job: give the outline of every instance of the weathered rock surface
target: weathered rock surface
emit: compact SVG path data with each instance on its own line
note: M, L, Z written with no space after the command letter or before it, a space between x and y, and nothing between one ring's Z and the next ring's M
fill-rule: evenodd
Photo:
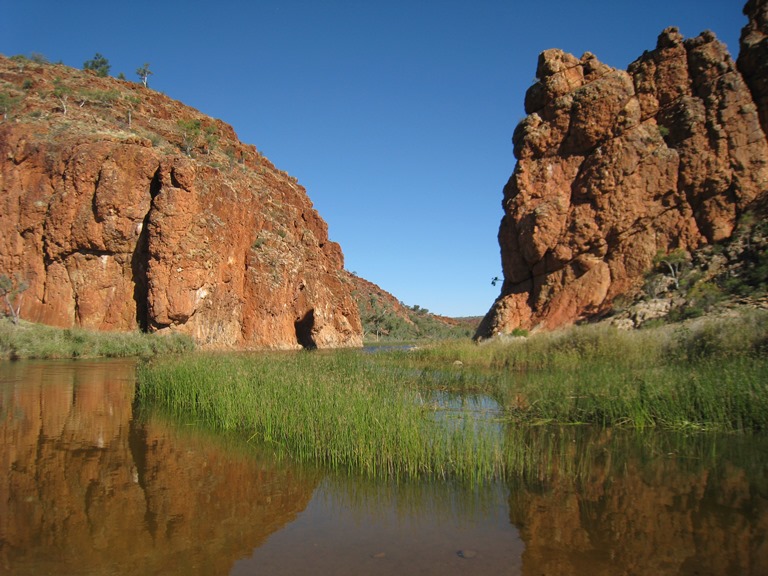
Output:
M768 146L750 90L725 48L709 31L685 41L675 27L661 32L655 50L646 53L623 71L602 64L590 52L579 58L553 48L539 56L537 82L527 92L525 102L527 116L516 128L513 139L517 167L504 189L504 213L499 233L504 280L501 294L478 329L479 338L519 328L554 328L608 310L616 296L636 291L657 253L692 249L729 238L741 214L754 208L768 196ZM752 10L764 16L764 8Z
M749 0L744 7L744 13L749 19L749 23L742 30L740 42L741 46L737 62L738 67L745 79L752 93L754 100L758 107L761 122L764 132L768 133L768 3L764 0Z
M0 56L0 88L14 105L0 126L0 272L21 275L30 283L20 312L23 319L65 327L78 326L101 330L173 330L191 334L198 343L213 347L276 348L361 346L363 330L343 265L340 246L328 240L327 225L315 211L304 189L250 146L240 143L231 127L137 84L104 78L62 66L15 63Z

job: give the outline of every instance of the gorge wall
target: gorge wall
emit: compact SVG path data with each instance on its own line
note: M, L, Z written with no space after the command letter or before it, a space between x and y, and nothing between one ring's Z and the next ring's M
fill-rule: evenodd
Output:
M643 54L624 71L605 65L589 52L579 58L556 49L547 50L538 57L537 82L525 93L526 118L517 126L513 138L516 167L504 189L503 216L499 233L504 280L501 293L477 331L478 338L519 329L554 328L607 311L616 297L638 290L656 255L679 249L688 251L729 238L744 212L764 211L768 188L768 147L764 130L768 116L766 0L750 0L744 10L751 22L744 29L738 69L727 50L710 31L685 41L674 26L661 32L655 50Z
M362 330L339 245L328 240L327 226L295 179L277 169L253 147L240 143L231 127L138 84L106 78L67 67L0 57L0 89L7 104L0 132L0 272L29 282L20 307L22 319L59 326L119 331L176 331L190 334L199 344L210 347L277 348L361 346Z

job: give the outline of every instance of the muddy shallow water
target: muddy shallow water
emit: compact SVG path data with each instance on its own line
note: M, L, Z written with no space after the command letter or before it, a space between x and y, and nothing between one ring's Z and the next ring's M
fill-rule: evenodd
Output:
M217 435L149 413L139 414L134 404L135 368L134 361L0 362L0 574L202 574L424 574L590 574L768 574L768 439L764 436L665 435L618 432L598 433L585 429L533 430L514 440L524 443L533 456L529 469L505 483L474 490L433 482L395 485L346 477L281 461L238 437Z

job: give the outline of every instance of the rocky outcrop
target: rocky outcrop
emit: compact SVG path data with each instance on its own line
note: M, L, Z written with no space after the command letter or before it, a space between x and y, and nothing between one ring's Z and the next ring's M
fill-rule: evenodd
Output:
M339 245L329 240L326 226L297 180L278 170L253 147L239 142L232 128L144 87L67 68L0 58L0 89L12 105L0 129L0 236L0 272L19 275L29 282L20 313L23 319L65 327L78 326L101 330L178 331L192 335L198 343L210 347L279 348L357 346L363 344L360 319L343 266L343 256Z
M749 88L725 48L709 31L685 41L676 28L668 28L659 35L656 49L646 53L630 65L628 71L611 68L589 53L579 58L555 49L544 51L539 58L536 83L528 90L525 100L526 117L515 130L513 140L517 166L504 189L503 216L499 233L504 280L502 291L477 332L480 338L521 328L553 328L609 310L615 297L636 291L657 254L680 250L689 251L730 237L740 216L754 207L768 195L768 147Z
M758 107L762 128L768 135L768 3L764 0L749 0L744 8L744 13L749 19L749 23L742 30L740 42L740 51L737 62L738 67L742 74L752 93L754 100Z

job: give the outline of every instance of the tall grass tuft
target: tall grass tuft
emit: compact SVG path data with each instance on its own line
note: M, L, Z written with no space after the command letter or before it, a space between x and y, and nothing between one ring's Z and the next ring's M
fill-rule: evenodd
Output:
M586 423L609 426L718 429L729 430L766 430L768 424L768 312L754 311L747 314L726 318L701 320L680 326L628 332L607 326L582 326L511 341L498 341L478 346L467 343L454 343L422 349L399 360L421 370L421 380L448 389L481 391L495 398L515 421L526 423ZM461 377L446 378L445 373L458 360L461 364Z
M313 461L337 470L345 470L367 476L400 479L419 477L452 478L475 482L504 476L505 461L497 448L501 434L500 424L471 414L450 419L443 418L438 407L425 400L419 389L399 370L383 369L355 350L334 353L268 354L252 356L195 356L190 358L157 360L140 367L138 397L140 402L159 404L174 413L191 413L215 428L245 430L253 439L305 461Z
M534 469L547 459L525 434L539 425L588 424L596 428L617 427L643 429L753 431L768 430L768 361L766 357L766 315L650 331L623 332L607 327L581 327L510 342L497 342L482 346L454 342L407 352L393 351L368 354L357 351L246 355L193 355L182 358L157 358L140 366L138 396L140 403L159 406L178 415L191 415L219 430L242 430L255 441L272 446L275 451L335 469L371 477L404 478L429 477L479 484ZM557 462L566 446L544 444Z

